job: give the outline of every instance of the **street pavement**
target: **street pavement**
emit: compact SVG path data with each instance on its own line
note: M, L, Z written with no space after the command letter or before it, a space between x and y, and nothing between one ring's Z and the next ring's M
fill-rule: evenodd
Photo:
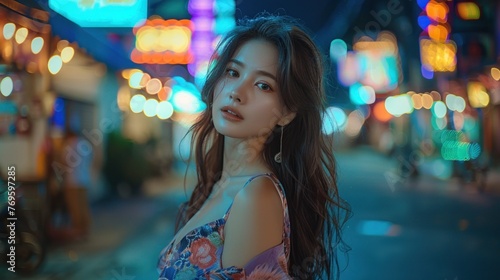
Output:
M337 152L340 194L351 204L353 215L344 227L344 239L351 248L347 258L340 254L340 264L344 269L340 279L354 280L373 279L395 280L428 279L451 280L478 279L500 279L500 172L489 174L486 191L481 194L473 184L461 184L457 179L441 180L428 177L416 178L394 177L397 161L367 149ZM156 263L160 250L172 239L175 214L181 202L187 199L181 174L175 172L166 177L145 181L143 195L100 202L92 206L93 222L90 236L85 240L50 244L46 261L37 274L29 278L22 278L2 269L0 273L0 279L85 279L128 280L157 279ZM192 185L194 178L191 172L187 184Z
M462 184L456 179L443 181L427 177L391 184L391 176L386 176L398 166L394 160L366 151L357 151L338 154L341 192L352 206L353 216L347 224L344 234L346 241L352 249L349 253L348 266L340 279L395 279L428 279L451 280L478 279L500 279L500 202L498 174L490 174L485 193L479 192L473 184Z

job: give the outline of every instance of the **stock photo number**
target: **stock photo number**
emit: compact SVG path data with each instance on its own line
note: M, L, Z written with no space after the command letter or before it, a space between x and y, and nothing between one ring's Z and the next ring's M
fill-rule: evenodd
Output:
M7 256L8 270L15 273L16 260L15 255L16 241L16 221L17 221L15 208L16 204L15 198L16 188L15 190L16 177L16 173L15 166L9 166L7 174L8 175L7 180L7 198L8 196L7 205L7 221L6 221L8 232L8 242Z

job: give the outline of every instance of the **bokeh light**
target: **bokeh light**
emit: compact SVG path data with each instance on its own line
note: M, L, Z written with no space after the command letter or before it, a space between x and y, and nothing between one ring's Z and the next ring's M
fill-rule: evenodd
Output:
M439 118L443 118L446 116L447 108L444 102L440 101L437 101L436 103L435 101L432 107L432 112L435 117Z
M417 2L418 6L422 9L425 9L430 0L417 0Z
M480 155L481 151L480 147L477 143L473 143L454 141L447 141L442 144L441 153L442 157L446 160L461 161L468 161L476 158Z
M467 86L467 90L469 101L471 106L475 108L482 108L488 106L490 99L488 94L484 85L479 82L469 82Z
M447 106L449 110L454 111L462 112L465 108L465 100L462 98L453 94L447 93L445 99L446 106ZM463 99L463 103L462 105L462 101ZM463 106L463 110L462 108Z
M7 76L3 78L0 83L0 91L2 95L6 97L10 95L11 95L12 91L13 91L14 85L12 78L8 76Z
M146 73L142 73L141 79L139 83L139 86L142 88L146 87L148 83L151 79L151 78L150 74Z
M447 40L444 42L436 40L422 38L419 40L420 46L420 55L422 66L426 67L422 69L422 74L425 78L429 79L431 78L429 74L424 71L445 72L452 72L456 70L457 59L456 55L457 51L457 47L455 42L451 40ZM437 34L442 34L437 31L436 30Z
M157 78L153 78L148 81L146 85L146 92L151 95L156 94L159 92L162 87L162 82Z
M131 88L140 89L141 87L141 85L140 84L144 74L143 72L134 72L134 73L130 75L129 84L129 85Z
M460 141L465 141L466 137L464 133L460 131L454 130L443 130L440 135L439 141L442 143L449 141L453 141L457 142Z
M422 106L426 109L431 109L431 108L433 104L433 99L431 95L427 93L423 93L425 94L422 94Z
M413 105L410 96L406 94L400 94L402 95L392 96L388 97L385 101L385 109L392 115L397 117L406 114L413 112Z
M375 90L370 86L363 85L359 83L355 83L350 87L349 91L350 95L350 99L353 104L359 105L372 104L375 102L376 98Z
M174 110L172 105L170 102L166 101L162 101L161 103L160 101L157 107L157 114L158 118L164 120L170 118L173 114Z
M44 39L41 37L36 37L32 40L31 45L31 51L34 53L32 54L37 54L42 50L44 43Z
M69 46L66 46L61 52L61 56L62 60L64 63L68 63L73 57L75 52L73 47Z
M419 94L415 94L411 95L411 96L414 108L415 109L419 110L420 109L423 107L422 102L422 96Z
M28 35L28 29L24 27L22 27L18 29L15 34L15 40L18 44L22 44L26 39Z
M14 35L16 30L16 28L15 24L11 23L8 23L4 25L3 30L3 35L6 40L10 40Z
M181 89L173 94L172 101L175 110L183 112L192 113L197 113L205 107L202 101L200 100L190 92L184 89Z
M139 72L143 72L141 70L137 69L123 69L121 73L123 78L127 80L129 80L132 74Z
M365 121L365 119L363 115L360 111L356 110L353 110L348 116L345 129L345 134L350 137L354 138L355 137L360 134L361 128L362 128Z
M330 47L330 56L333 60L337 61L346 57L347 53L347 44L341 39L335 39L331 42Z
M144 104L144 110L143 108L144 114L148 117L152 117L156 115L157 113L157 107L159 102L155 99L148 99Z
M359 59L354 52L348 52L345 58L338 60L338 67L339 71L337 72L339 81L345 86L349 86L355 83L360 79L363 72L361 68L364 64L362 62L358 61Z
M374 106L373 113L375 118L378 120L382 122L386 122L392 119L392 115L386 110L384 102L377 102Z
M63 52L62 51L65 47L69 46L69 42L66 40L61 40L57 42L57 46L56 47L59 52Z
M431 23L432 22L430 18L426 15L420 15L417 20L420 27L424 30L426 30Z
M165 86L161 88L157 95L158 95L159 100L164 101L166 101L170 99L172 95L172 91L171 88Z
M457 3L457 9L459 17L465 20L475 20L479 19L481 15L480 10L477 4L471 1L472 2L467 2Z
M436 122L437 126L438 129L443 130L447 128L448 124L448 119L446 118L436 118Z
M436 41L443 42L445 42L448 38L449 34L449 30L443 25L439 24L430 24L428 27L428 31L429 37Z
M55 55L51 57L48 62L48 68L50 73L54 75L58 73L61 69L63 64L63 62L60 56L59 55Z
M372 87L368 86L363 86L359 88L359 96L363 103L366 104L372 104L374 103L376 98L375 95L375 91Z
M145 102L146 102L146 97L141 94L135 94L130 100L130 107L131 111L135 113L139 113L143 111Z
M430 70L424 65L422 65L421 68L421 72L422 76L426 79L433 79L434 75L434 72Z
M192 36L194 25L192 21L187 19L179 20L172 19L164 20L160 18L147 20L139 26L136 26L133 31L136 37L135 46L130 55L131 59L136 63L147 64L187 64L192 62L194 57L190 50ZM197 27L204 29L206 24L201 21Z
M433 0L429 2L428 2L426 6L425 7L426 14L433 20L437 22L443 23L447 21L447 17L449 10L448 5L444 2L437 2Z
M499 81L500 79L500 69L499 69L495 67L494 67L492 68L491 69L491 75L494 80Z
M323 128L323 133L327 135L340 131L344 129L346 123L347 117L346 113L341 109L337 107L327 107L325 114L324 113L323 123L322 130Z

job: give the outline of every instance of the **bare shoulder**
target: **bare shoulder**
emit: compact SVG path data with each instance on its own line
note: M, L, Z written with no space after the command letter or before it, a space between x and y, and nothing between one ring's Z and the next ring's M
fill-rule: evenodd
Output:
M250 181L247 186L238 193L235 198L235 202L248 203L250 204L246 206L257 206L261 207L268 206L277 205L281 210L281 200L277 190L275 184L272 179L266 176L259 176ZM270 205L265 202L271 202Z
M281 243L283 231L283 211L281 199L274 183L271 178L264 176L260 176L255 178L243 189L236 195L225 227L224 234L225 238L222 259L223 267L233 266L244 267L252 258L265 251Z

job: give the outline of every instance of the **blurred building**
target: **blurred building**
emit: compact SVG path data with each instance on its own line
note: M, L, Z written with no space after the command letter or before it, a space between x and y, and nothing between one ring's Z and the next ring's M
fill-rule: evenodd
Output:
M499 82L498 43L500 36L498 17L499 11L499 1L451 1L423 0L406 2L400 1L374 1L365 4L364 9L345 35L332 41L330 48L330 57L337 67L336 74L343 90L349 97L347 104L338 104L345 113L337 113L339 121L335 128L341 138L346 136L352 139L351 144L368 143L383 152L397 157L406 173L412 173L425 172L441 178L448 178L457 172L457 165L468 164L482 168L500 163L500 140L498 127L499 115ZM349 119L353 112L365 117Z

